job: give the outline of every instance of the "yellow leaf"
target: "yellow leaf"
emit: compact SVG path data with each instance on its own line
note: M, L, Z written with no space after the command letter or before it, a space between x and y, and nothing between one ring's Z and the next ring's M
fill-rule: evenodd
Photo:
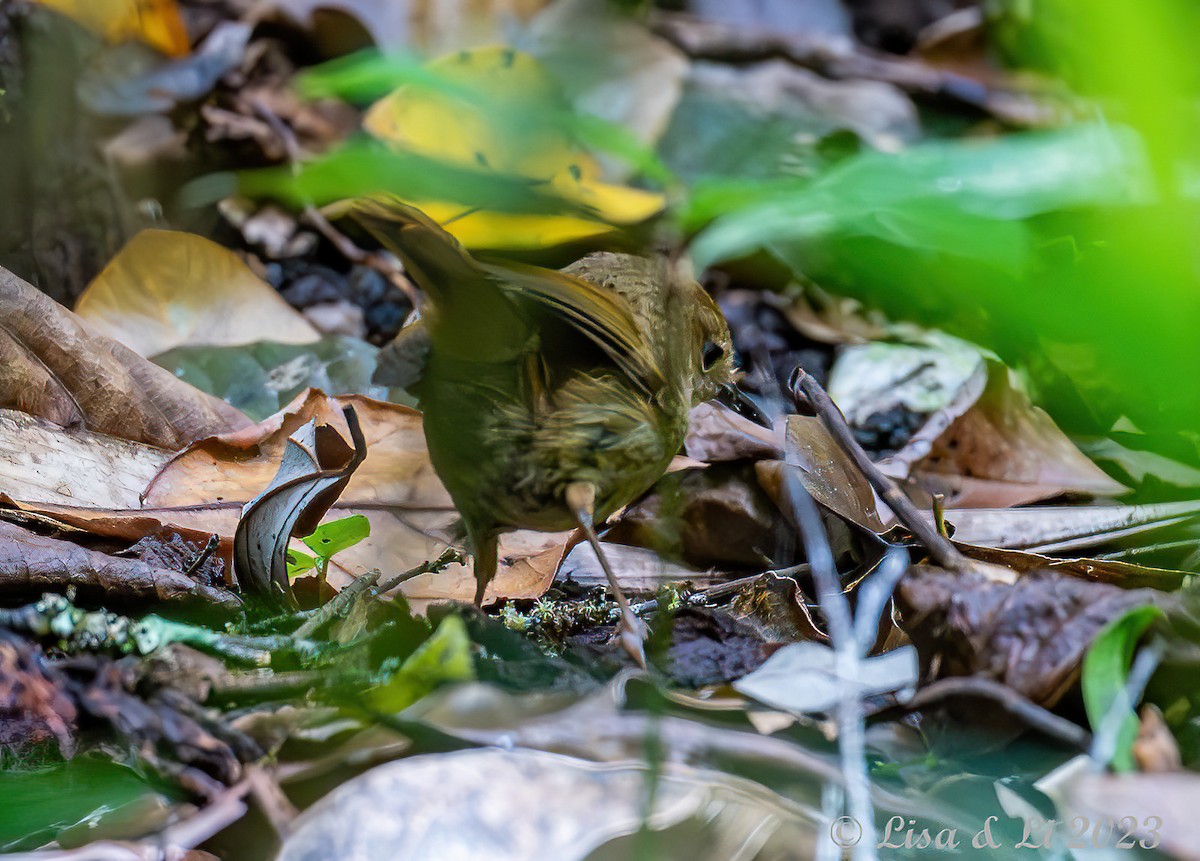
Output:
M595 219L569 215L527 215L468 209L460 204L436 201L412 201L470 248L532 249L600 236L613 231L612 225L636 224L662 211L665 198L653 192L600 182L600 165L574 141L563 121L570 110L558 84L533 57L503 46L491 46L470 51L461 51L433 60L426 67L443 82L442 88L408 83L374 104L362 123L369 133L396 148L464 165L545 182L561 197L595 212Z
M141 231L116 255L80 296L74 311L94 329L122 343L144 356L153 356L180 345L235 345L267 340L283 343L308 343L320 339L315 329L232 251L200 236L174 231L151 229Z
M175 0L34 0L63 14L112 43L116 43L130 39L137 39L172 57L186 56L189 51L189 40Z

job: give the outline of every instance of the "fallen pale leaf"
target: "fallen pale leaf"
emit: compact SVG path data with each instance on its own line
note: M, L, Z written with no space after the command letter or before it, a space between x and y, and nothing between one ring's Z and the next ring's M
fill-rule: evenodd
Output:
M293 344L317 342L321 335L269 285L256 276L235 253L199 235L151 228L135 235L81 294L74 310L95 329L147 357L181 346L243 345L264 340Z

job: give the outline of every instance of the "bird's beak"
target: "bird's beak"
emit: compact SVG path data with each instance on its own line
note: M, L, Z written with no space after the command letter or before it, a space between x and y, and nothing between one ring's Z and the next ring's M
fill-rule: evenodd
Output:
M736 413L747 419L768 429L772 428L772 422L751 398L733 383L726 383L721 386L715 399Z

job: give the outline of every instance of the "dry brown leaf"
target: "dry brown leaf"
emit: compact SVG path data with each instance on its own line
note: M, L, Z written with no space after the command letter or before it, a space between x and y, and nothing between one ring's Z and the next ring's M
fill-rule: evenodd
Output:
M206 345L233 346L267 340L282 343L309 343L319 340L320 334L269 285L253 273L237 254L201 236L177 231L150 229L137 233L81 294L75 312L95 329L144 356L153 356L176 347Z
M1033 571L1010 584L997 582L975 572L953 572L917 564L907 573L895 596L903 615L902 627L916 645L926 681L945 677L980 675L1000 681L1042 706L1053 707L1078 679L1082 657L1102 627L1135 606L1171 603L1171 597L1150 589L1126 589L1043 570Z
M330 572L331 583L339 586L373 567L394 575L439 555L451 539L458 517L429 460L418 411L354 395L333 399L310 390L270 419L225 435L208 438L177 454L80 430L63 430L18 413L0 412L0 445L11 445L9 457L0 459L0 490L19 502L0 497L0 503L96 535L128 540L177 532L193 538L217 534L222 540L220 554L228 561L241 507L265 489L277 470L288 436L313 418L332 425L349 438L341 408L352 404L361 419L369 454L329 516L364 515L371 521L371 538L335 556ZM501 538L501 570L486 598L539 596L550 586L564 550L566 535L517 532ZM439 573L420 576L404 584L401 591L416 601L473 598L475 581L469 565L454 565Z
M249 425L249 421L240 411L188 385L118 343L93 331L73 314L9 271L0 268L0 408L15 409L68 428L85 428L93 432L177 450L199 438Z
M0 490L15 498L28 502L121 509L139 507L141 491L170 458L172 453L160 448L92 432L84 428L64 428L22 412L0 409L0 450L5 454L0 460Z
M880 532L884 529L875 495L866 479L827 430L819 418L795 415L789 415L786 427L786 462L775 460L761 461L755 464L760 484L777 503L781 505L782 485L781 474L784 469L798 467L803 484L813 499L845 520L872 532Z
M959 507L1005 507L1019 505L1067 493L1083 493L1095 496L1112 496L1125 492L1125 488L1098 468L1063 433L1043 410L1033 405L1027 396L1012 384L1008 370L994 365L983 393L971 408L957 418L933 443L929 454L913 466L913 475L926 490L946 494L947 504Z
M602 542L605 556L619 574L622 587L630 592L654 593L669 583L690 583L693 588L704 588L726 579L726 575L709 570L704 571L686 567L665 560L652 550L618 543ZM586 542L580 542L572 547L563 562L559 573L560 579L569 580L586 587L607 586L607 579L593 548Z
M971 544L1028 550L1043 553L1079 552L1119 540L1154 532L1178 525L1192 523L1200 519L1200 500L1140 505L1046 506L1011 509L960 509L947 513L947 520L954 526L954 538Z
M152 565L138 559L122 558L83 548L68 541L43 536L0 520L0 597L26 598L44 591L61 591L69 586L77 589L82 599L109 607L128 606L132 603L156 602L204 606L231 612L241 605L239 599L230 592L201 583L178 571Z
M954 542L955 546L968 558L1004 567L1022 574L1044 571L1053 571L1086 580L1110 584L1127 589L1148 587L1164 591L1172 591L1181 587L1186 576L1185 572L1144 566L1119 561L1085 558L1057 558L1026 551L980 546Z
M243 507L234 542L234 564L239 583L244 589L265 596L282 596L295 606L287 569L287 546L293 535L301 538L314 532L325 514L345 489L353 473L365 457L366 449L355 413L348 408L344 414L350 433L353 447L328 425L310 421L288 438L277 472L270 484Z
M1190 772L1109 775L1089 771L1080 775L1065 788L1067 814L1078 814L1084 821L1100 823L1120 820L1121 826L1115 830L1113 839L1122 839L1121 832L1127 822L1132 821L1132 839L1144 847L1158 846L1171 857L1183 861L1200 861L1200 819L1195 815L1200 802L1200 775Z
M440 554L458 517L428 458L419 411L357 395L331 398L310 389L277 415L242 431L205 440L173 458L146 487L144 505L175 523L201 529L201 523L221 523L224 529L244 504L268 485L278 466L288 436L312 419L331 425L349 439L341 408L352 405L359 416L368 454L331 512L335 517L361 513L371 521L371 538L335 556L330 573L335 586L372 568L398 574ZM563 539L547 535L541 545L516 533L501 540L501 570L488 593L489 597L536 597L548 588L562 553ZM469 566L453 565L439 574L423 575L404 584L401 591L415 599L470 599L475 591Z
M784 453L784 442L782 429L778 423L773 431L755 423L718 403L709 401L693 408L689 417L689 426L684 448L688 457L705 462L714 462L738 460L777 459Z

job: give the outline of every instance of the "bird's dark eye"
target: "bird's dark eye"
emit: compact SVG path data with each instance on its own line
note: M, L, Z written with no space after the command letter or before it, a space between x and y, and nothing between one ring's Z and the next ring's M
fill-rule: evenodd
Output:
M702 353L702 364L703 370L708 371L712 369L714 365L724 357L725 353L725 347L712 341L708 341L704 345Z

